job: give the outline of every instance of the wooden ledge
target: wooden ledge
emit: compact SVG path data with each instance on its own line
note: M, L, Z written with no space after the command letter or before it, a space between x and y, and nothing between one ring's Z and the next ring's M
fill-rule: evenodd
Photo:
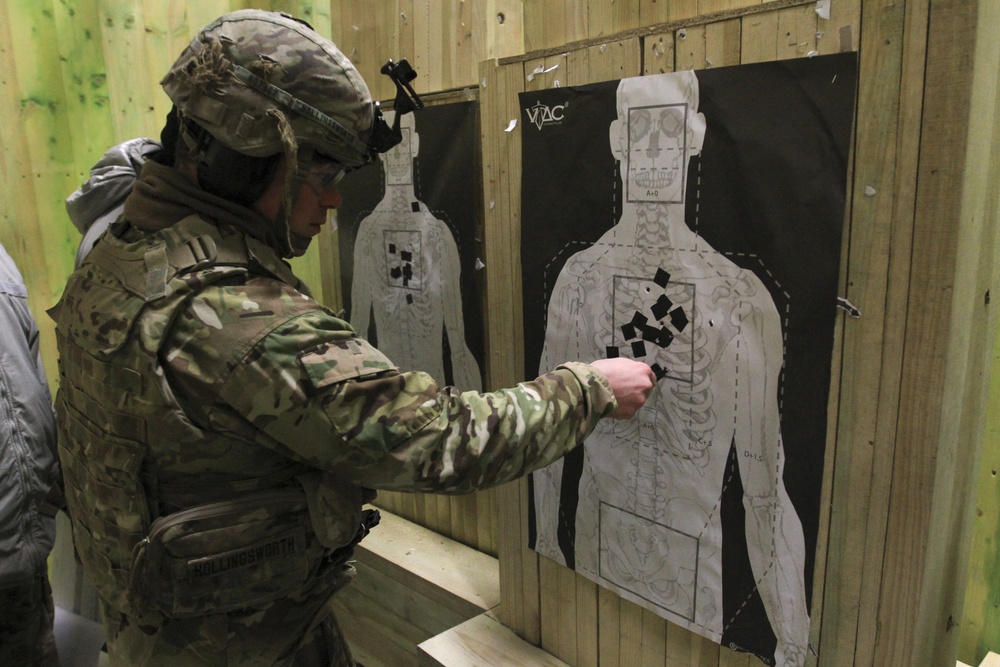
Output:
M356 565L358 575L354 582L334 598L334 610L356 660L370 667L416 667L418 663L418 644L499 605L499 565L496 559L380 509L381 522L356 549Z
M380 510L381 522L357 548L357 560L396 581L468 618L497 606L500 601L498 560L492 557L383 510Z
M569 667L566 663L523 640L488 614L482 614L420 644L419 649L419 667L474 667L484 665L530 665L534 667Z

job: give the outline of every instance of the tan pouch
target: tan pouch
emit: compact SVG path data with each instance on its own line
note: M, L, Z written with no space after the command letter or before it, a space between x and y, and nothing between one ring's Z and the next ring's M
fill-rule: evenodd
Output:
M148 536L137 545L133 553L132 602L138 609L158 611L169 617L178 618L224 612L258 606L300 591L308 576L310 564L323 553L313 536L305 494L298 487L250 494L237 500L216 502L180 511L157 519L152 523Z

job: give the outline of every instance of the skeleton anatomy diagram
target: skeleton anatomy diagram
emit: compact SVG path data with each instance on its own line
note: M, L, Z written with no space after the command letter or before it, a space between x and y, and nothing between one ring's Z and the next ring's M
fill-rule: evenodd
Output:
M385 194L375 209L361 221L357 229L354 248L354 271L351 295L351 323L361 335L366 335L373 318L379 348L403 370L423 370L442 384L452 384L462 390L482 390L480 367L466 343L460 289L460 265L457 245L448 226L416 198L414 186L414 162L419 150L419 137L414 128L413 113L401 118L403 141L383 157L385 172ZM451 379L445 376L446 363L451 370ZM445 359L445 349L450 350L450 358ZM386 120L392 123L392 111ZM448 344L442 345L444 335Z
M699 109L699 80L692 71L624 79L617 84L616 116L609 127L610 148L621 172L617 223L581 251L574 249L550 281L539 367L543 371L565 360L626 356L650 363L659 380L645 407L631 421L604 421L585 443L582 456L559 461L532 476L534 549L672 621L721 643L743 609L737 604L724 607L723 495L734 482L742 485L742 529L754 588L775 638L772 647L737 646L778 665L803 665L808 652L809 625L803 528L784 483L785 458L779 393L783 374L787 304L776 304L773 294L784 288L765 285L767 266L756 272L738 265L692 228L687 198L698 191L701 175L690 167L712 129ZM530 121L533 108L522 101Z

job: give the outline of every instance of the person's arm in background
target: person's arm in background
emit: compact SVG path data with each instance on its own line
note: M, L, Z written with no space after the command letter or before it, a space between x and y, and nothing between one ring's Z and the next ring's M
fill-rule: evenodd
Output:
M61 503L61 479L57 456L56 428L51 398L40 356L38 327L27 306L27 291L20 273L5 249L0 245L0 443L4 473L0 491L0 584L10 582L11 578L30 579L44 564L53 544L55 531L54 515Z

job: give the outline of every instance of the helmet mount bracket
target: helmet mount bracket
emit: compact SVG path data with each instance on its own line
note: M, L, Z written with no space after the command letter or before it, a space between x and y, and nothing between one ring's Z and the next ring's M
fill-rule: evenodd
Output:
M375 105L375 114L369 146L373 158L377 154L386 152L403 141L400 126L400 120L401 116L424 107L423 103L410 84L418 75L404 58L397 63L390 59L380 70L382 74L389 76L396 88L396 94L393 104L395 115L392 128L385 122L378 104Z

